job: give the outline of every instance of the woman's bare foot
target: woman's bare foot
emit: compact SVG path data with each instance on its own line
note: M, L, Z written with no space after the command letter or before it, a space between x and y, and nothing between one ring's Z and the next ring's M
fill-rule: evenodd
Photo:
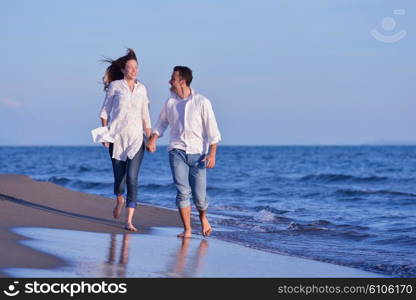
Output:
M137 228L132 224L126 224L125 227L126 230L130 231L137 232Z
M189 238L193 235L192 234L191 230L184 230L183 232L177 235L177 237L184 238Z
M212 232L212 228L209 223L207 218L205 217L204 216L201 220L202 231L202 235L205 236L209 236Z
M122 209L124 205L124 198L122 197L117 197L117 202L115 207L113 211L113 216L116 220L117 219L120 217Z

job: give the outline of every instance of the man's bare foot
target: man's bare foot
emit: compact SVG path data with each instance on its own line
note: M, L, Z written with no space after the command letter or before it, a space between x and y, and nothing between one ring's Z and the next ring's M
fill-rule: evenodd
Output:
M202 233L203 236L209 236L212 232L212 228L209 223L207 218L205 217L201 219Z
M189 238L193 235L192 234L191 230L186 230L181 233L177 235L177 237L184 238Z
M133 224L126 224L124 228L129 231L137 232L137 229L134 225L133 227Z
M113 216L116 220L117 219L120 217L122 209L124 205L124 198L122 197L117 197L117 202L115 207L113 211Z

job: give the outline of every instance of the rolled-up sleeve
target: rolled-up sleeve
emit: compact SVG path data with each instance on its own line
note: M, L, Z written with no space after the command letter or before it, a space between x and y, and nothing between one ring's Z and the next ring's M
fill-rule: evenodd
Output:
M166 101L160 112L158 120L153 131L152 132L156 134L160 137L162 137L169 124L167 116L167 107L168 101Z
M147 89L145 89L145 98L143 102L142 113L142 118L144 125L145 128L151 128L151 123L149 107L150 107L150 102L148 96Z
M101 109L100 112L99 118L100 116L100 118L108 120L112 109L113 104L113 100L115 91L114 87L112 83L110 83L110 84L106 91L106 95Z
M206 142L210 145L215 144L221 141L221 136L217 123L213 109L210 101L206 99L206 101L204 101L203 108L203 115L202 113L204 127L207 140Z

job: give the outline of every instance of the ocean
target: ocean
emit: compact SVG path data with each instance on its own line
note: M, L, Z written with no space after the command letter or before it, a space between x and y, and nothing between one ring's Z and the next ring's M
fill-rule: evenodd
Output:
M216 167L208 171L209 218L214 228L214 236L220 239L271 252L329 262L396 277L416 277L416 146L220 146L218 150ZM107 148L94 146L9 146L0 148L0 173L11 173L24 174L40 181L48 181L78 191L112 197L113 181L111 163ZM146 152L139 176L139 202L175 209L175 193L168 162L167 147L160 146L155 154Z

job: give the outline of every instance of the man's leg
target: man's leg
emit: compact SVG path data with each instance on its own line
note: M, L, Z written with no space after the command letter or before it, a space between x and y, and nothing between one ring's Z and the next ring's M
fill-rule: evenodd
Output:
M201 224L202 229L201 229L203 237L204 236L209 236L212 232L212 228L206 216L206 211L208 210L199 210L199 216Z
M191 167L189 173L189 180L191 187L193 199L194 203L198 210L202 229L202 236L209 236L212 231L210 224L206 216L206 212L208 207L208 201L206 191L207 182L206 175L206 171L205 162L201 160L206 156L204 155L188 155L188 163Z
M177 236L180 237L187 238L191 237L192 233L191 222L191 207L190 205L184 208L179 208L179 213L184 227L184 231L183 232L178 234Z
M176 202L182 222L184 227L184 231L177 236L180 237L190 237L192 232L191 231L191 209L190 202L191 192L191 188L189 184L189 167L186 163L186 156L185 152L180 150L174 149L169 152L169 160L172 173L173 180L177 191Z

